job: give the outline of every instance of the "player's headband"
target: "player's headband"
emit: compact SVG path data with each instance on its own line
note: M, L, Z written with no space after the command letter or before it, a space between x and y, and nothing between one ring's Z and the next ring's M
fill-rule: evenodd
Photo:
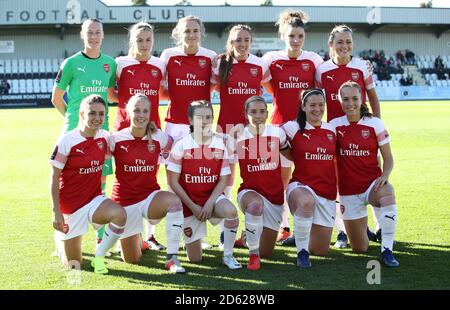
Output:
M325 98L325 96L323 90L318 88L312 88L314 89L309 89L304 91L302 94L302 103L304 104L309 96L314 95L320 95Z

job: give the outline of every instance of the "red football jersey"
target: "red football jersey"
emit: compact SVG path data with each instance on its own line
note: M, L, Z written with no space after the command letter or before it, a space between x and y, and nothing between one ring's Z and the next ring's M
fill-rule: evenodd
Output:
M128 56L116 58L117 68L116 73L116 77L118 88L118 98L119 96L118 113L115 125L116 130L119 131L130 126L130 122L125 109L130 97L138 93L145 95L149 98L151 105L151 110L150 119L156 123L159 129L161 127L158 109L159 105L159 88L164 83L165 69L165 64L158 58L153 56L146 62L140 62L133 58Z
M179 182L191 200L198 205L203 206L209 198L218 183L221 176L227 175L231 174L228 159L227 151L222 138L214 135L210 145L198 145L190 134L175 143L170 154L169 164L167 170L180 174ZM184 216L187 217L192 215L191 211L183 202L183 208Z
M327 112L327 121L329 122L335 118L343 116L344 112L342 111L341 104L338 99L338 90L342 84L350 80L359 84L362 91L362 103L365 104L366 100L366 91L374 88L375 86L372 76L369 74L366 61L355 57L353 57L351 61L346 65L337 65L330 59L319 66L316 71L316 85L324 89L326 94Z
M210 101L210 87L212 72L211 63L217 54L213 51L200 47L198 52L194 55L186 55L181 47L165 49L161 55L162 60L166 65L166 76L167 84L170 100L165 121L178 124L189 124L187 113L188 108L191 102L197 100L206 100Z
M218 121L219 128L224 132L228 132L234 125L247 123L245 118L244 103L250 97L256 95L261 95L261 81L265 78L268 73L268 68L266 63L259 57L250 54L246 61L238 61L234 59L227 84L226 85L220 84L220 110ZM213 82L220 83L219 74L220 60L218 60L217 65L214 69L214 75Z
M300 104L300 92L304 89L313 88L315 85L315 73L318 66L323 63L323 59L316 53L307 51L302 51L301 55L297 58L289 58L285 50L275 51L266 53L263 58L269 66L269 76L263 81L264 83L270 81L273 92L273 102L274 108L272 116L272 124L280 125L288 121L295 120L297 115Z
M101 180L102 170L105 158L109 153L107 140L110 134L104 130L99 130L95 137L87 138L81 136L79 128L74 130L62 136L58 141L50 160L50 164L57 168L62 170L60 178L60 191L59 195L60 203L60 209L63 214L72 214L90 202L97 196L102 194L101 187Z
M292 178L290 182L296 181L308 186L314 190L316 194L330 200L335 200L337 193L337 187L334 161L336 156L336 135L334 127L327 123L323 122L321 126L317 128L307 123L302 134L297 121L291 121L281 126L285 131L291 146L295 166Z
M255 191L262 195L272 203L281 206L284 202L284 191L281 177L280 150L287 147L287 143L286 136L283 130L276 126L266 125L263 133L259 136L255 136L245 127L243 134L239 136L234 146L233 152L237 157L239 161L240 171L241 177L243 181L240 186L238 191L246 189L250 189Z
M346 116L332 120L331 123L336 129L337 135L337 149L338 147L337 157L339 176L339 193L342 195L351 195L360 194L366 191L373 181L380 176L382 172L379 166L377 157L379 147L390 142L389 135L383 123L379 118L373 117L367 117L363 118L358 122L349 123Z
M129 129L130 128L126 128L112 135L110 139L110 148L115 160L116 170L116 179L113 186L112 199L124 207L131 205L146 199L149 194L156 190L161 189L157 182L157 175L160 157L163 156L168 157L169 152L173 142L172 138L160 130L152 135L152 144L148 145L148 137L138 138L133 137Z

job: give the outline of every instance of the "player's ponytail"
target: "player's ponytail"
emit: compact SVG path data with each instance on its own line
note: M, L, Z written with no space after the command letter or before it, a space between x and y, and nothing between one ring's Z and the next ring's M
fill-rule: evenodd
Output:
M368 117L372 117L373 115L369 110L367 106L363 104L362 103L360 110L360 112L361 118Z
M283 37L287 27L290 26L294 28L298 27L305 28L305 26L309 19L309 17L305 12L298 10L300 11L285 11L281 13L278 20L275 25L278 26L280 35Z
M353 81L349 80L341 85L338 92L339 96L339 101L342 102L342 100L341 93L344 88L354 88L358 91L360 99L361 104L360 109L360 116L361 118L368 117L372 117L373 115L369 110L367 106L363 104L362 103L362 92L361 88L359 84Z
M222 56L220 61L219 72L219 77L220 83L225 85L228 81L229 77L233 64L234 59L235 57L232 44L235 33L241 30L247 31L252 38L252 30L250 26L244 25L239 24L234 26L230 29L226 45L226 51Z

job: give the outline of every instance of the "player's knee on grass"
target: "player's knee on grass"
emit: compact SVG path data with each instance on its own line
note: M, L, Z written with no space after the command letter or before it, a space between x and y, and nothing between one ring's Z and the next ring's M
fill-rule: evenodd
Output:
M202 261L202 253L201 240L197 240L187 245L186 246L186 251L189 262L194 263L201 263Z
M132 264L138 264L140 262L142 255L141 253L131 254L126 255L124 252L122 255L122 258L125 263Z
M315 245L310 243L309 247L309 251L312 255L319 256L327 256L329 253L329 246L325 246Z
M367 243L353 244L351 242L351 247L353 252L358 254L362 254L367 253L368 249L368 241Z
M261 237L260 243L260 247L259 249L261 258L268 258L272 256L274 249L276 241L278 235L278 231L271 230L270 228L264 227L263 230Z

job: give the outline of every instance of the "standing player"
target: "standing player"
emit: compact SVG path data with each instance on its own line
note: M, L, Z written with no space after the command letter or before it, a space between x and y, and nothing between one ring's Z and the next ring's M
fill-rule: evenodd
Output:
M101 53L101 48L104 37L103 26L99 20L95 19L87 19L82 25L80 34L84 44L84 50L79 52L68 58L63 62L56 78L51 100L53 104L57 109L65 118L63 132L66 133L77 127L80 104L85 97L92 94L99 94L105 102L112 101L117 101L114 95L116 64L113 58ZM102 171L102 191L105 191L106 176L112 174L112 162L109 160L105 162L105 166ZM108 106L106 106L106 112L105 121L102 128L108 131ZM99 243L103 235L104 227L97 231L97 238ZM67 92L67 103L63 99L65 92Z
M353 44L352 32L351 28L345 25L340 25L333 28L329 36L328 43L330 51L330 59L319 66L316 72L316 84L325 90L327 102L327 122L344 115L338 97L338 91L340 86L344 83L350 80L359 84L362 91L362 104L366 105L366 94L375 117L380 117L380 104L376 92L372 76L368 69L366 61L352 56ZM338 212L336 221L336 225L339 231L338 238L335 246L339 248L345 248L347 245L347 238L342 220ZM373 209L376 221L378 222L379 216L378 209ZM368 235L375 235L368 230Z
M314 87L316 81L314 81L316 69L324 60L316 53L303 50L306 35L305 26L308 21L308 16L303 11L286 11L281 14L277 23L281 39L285 42L286 49L278 51L272 51L265 54L262 58L269 64L269 76L263 81L265 89L273 95L273 103L274 109L271 122L275 125L280 125L289 121L296 119L299 108L299 104L298 99L302 90ZM283 214L282 229L278 240L283 242L283 244L293 244L294 238L292 237L288 239L290 235L289 212L285 204ZM281 170L284 188L286 189L292 174L292 170L293 162L288 160L283 155L281 158Z
M165 49L161 55L161 60L166 64L166 87L161 93L161 97L165 99L169 99L169 104L165 121L166 121L165 132L173 138L175 142L190 133L189 126L189 121L186 112L191 102L198 100L206 100L210 102L212 69L212 61L218 55L213 51L200 46L201 40L205 33L205 29L201 19L193 15L189 15L180 19L172 32L172 37L177 47ZM210 244L202 243L203 248L209 248Z
M267 67L262 59L250 53L252 38L251 28L246 25L235 25L230 29L226 45L226 51L218 60L213 70L214 72L213 81L220 97L220 110L218 122L218 132L226 133L237 124L243 125L247 123L245 116L244 105L245 101L250 97L256 95L261 95L261 83L267 74ZM233 160L230 164L231 172L231 176L225 190L226 197L230 198L234 179L236 163ZM237 242L237 246L243 246L243 235ZM221 233L221 243L223 238Z
M164 86L165 68L165 64L157 57L151 55L152 51L154 39L153 29L150 24L143 22L139 22L131 27L129 31L129 50L128 55L116 58L117 67L116 76L118 87L118 97L119 101L118 108L118 114L116 119L115 128L118 132L123 129L129 127L130 123L126 109L126 104L133 95L138 94L146 95L151 103L151 121L155 122L157 127L161 128L158 110L159 106L159 91L161 86Z
M172 32L172 37L176 44L176 47L164 50L161 55L161 59L166 65L166 84L167 89L161 94L163 98L168 96L169 102L169 106L167 111L165 132L173 138L175 142L184 136L189 134L189 121L186 113L190 103L196 100L205 100L210 101L211 83L211 64L216 55L214 51L201 47L200 42L205 33L205 29L200 18L190 15L180 19Z
M246 243L250 251L249 261L246 267L250 270L260 270L260 257L267 257L271 255L276 242L278 231L280 230L282 207L284 201L283 186L281 180L280 150L288 147L285 132L278 127L265 124L268 116L267 105L263 97L259 96L253 96L245 101L245 114L249 123L238 136L236 141L231 145L239 161L240 171L243 182L238 189L238 203L245 216Z
M381 246L382 256L382 262L389 267L398 267L399 263L394 257L392 252L397 221L397 210L394 190L388 180L393 168L393 157L391 152L389 135L382 121L378 118L372 115L362 103L363 93L359 84L353 81L348 81L341 86L338 93L340 102L345 115L330 121L336 129L338 154L337 159L339 174L340 209L353 252L364 253L368 250L367 223L367 204L371 204L375 208L379 208L379 224L381 228L382 240ZM383 168L379 167L377 156L379 150L383 160Z
M235 25L230 29L226 46L226 51L218 60L214 69L214 80L217 89L220 93L220 111L218 121L218 129L222 132L226 133L237 124L245 124L248 122L245 117L244 104L247 99L252 96L261 94L261 82L268 74L267 67L261 58L249 53L251 48L252 38L251 28L246 25Z
M81 243L82 237L88 230L89 223L110 224L106 227L104 237L96 250L92 265L96 273L108 273L104 261L104 257L106 253L118 239L125 226L127 215L121 206L102 195L101 186L101 174L105 156L109 153L107 140L109 136L108 132L101 129L106 115L106 104L100 95L91 95L82 100L79 109L79 127L70 132L63 135L58 142L51 158L52 172L50 183L51 194L53 209L53 226L56 231L56 239L63 242L63 247L59 249L60 257L64 264L73 266L76 261L81 265L82 257Z
M309 258L310 253L322 256L328 253L335 217L335 202L337 191L335 167L336 147L336 135L334 127L322 121L325 108L325 97L322 90L314 88L301 92L301 107L296 121L290 121L281 126L286 132L292 151L292 155L295 167L286 195L291 212L294 218L294 228L295 244L297 248L297 266L304 268L312 267Z
M110 146L116 165L116 180L113 187L112 199L124 207L127 213L127 224L120 239L122 257L125 262L138 263L141 257L140 236L142 229L142 217L154 225L166 216L167 256L168 261L165 267L174 273L184 273L184 269L177 258L183 222L183 215L181 202L177 196L170 192L160 190L157 180L157 174L160 154L167 154L172 144L172 138L158 129L150 135L149 125L151 112L149 98L145 95L137 94L132 96L127 105L127 110L131 124L129 128L124 129L112 135Z
M115 125L117 132L130 126L130 122L126 110L126 106L130 98L135 94L143 94L147 96L151 103L150 121L154 122L158 128L161 128L159 113L159 89L164 86L165 68L165 63L156 57L151 55L153 44L154 35L152 26L148 23L140 22L131 27L129 31L129 49L128 56L119 57L116 59L117 67L116 76L118 87L118 100L119 98L118 112ZM155 226L147 222L147 231L146 242L142 243L142 250L149 248L151 249L162 250L166 248L155 239Z
M214 80L216 87L220 94L220 110L218 122L218 132L228 133L230 129L239 124L243 125L248 122L245 117L244 104L249 97L256 95L261 95L261 82L267 73L267 67L262 59L250 53L252 38L251 28L246 25L235 25L230 29L226 45L226 51L218 60L214 69ZM234 174L236 163L230 163L232 173L226 188L226 196L230 197L232 187L234 179Z
M231 202L223 194L230 172L228 161L227 151L222 138L212 131L213 117L213 107L208 101L195 101L189 107L188 114L191 125L191 134L178 141L172 149L168 167L168 179L170 187L180 198L183 204L184 216L184 238L188 257L191 262L200 262L202 258L202 250L201 239L206 236L206 221L209 220L213 224L217 224L224 218L224 251L223 262L229 269L237 269L242 267L233 256L233 247L239 223L237 211Z

